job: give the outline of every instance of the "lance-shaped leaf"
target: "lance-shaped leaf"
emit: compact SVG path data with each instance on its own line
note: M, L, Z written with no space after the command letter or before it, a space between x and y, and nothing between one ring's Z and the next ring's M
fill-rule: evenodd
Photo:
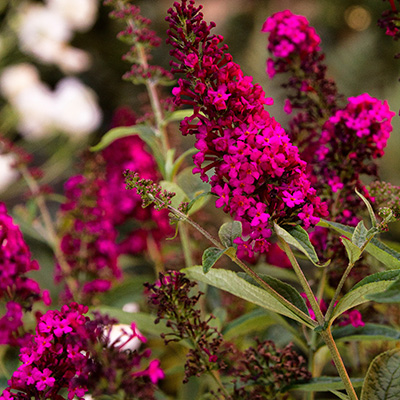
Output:
M393 349L378 355L372 362L369 367L362 389L361 400L396 400L400 399L400 349Z
M212 269L206 275L203 271L202 266L195 266L181 270L191 279L197 280L218 288L266 309L286 316L306 325L313 328L313 326L307 321L305 321L286 306L265 290L261 288L251 284L238 276L235 272L221 269Z
M237 221L231 221L233 222L228 222L223 224L220 228L218 234L222 244L227 247L232 247L237 248L237 244L234 243L234 240L242 235L242 227L241 222Z
M400 340L400 331L394 328L383 325L377 324L367 323L363 326L355 327L351 325L340 327L335 327L332 331L332 335L336 342L341 341L371 341L386 340L384 341L393 340Z
M380 241L375 238L373 238L366 247L366 251L377 259L391 269L400 268L400 253L389 247ZM352 236L355 228L338 223L325 220L321 219L317 226L320 226L330 228L348 237Z
M203 271L206 275L215 264L223 254L227 254L231 252L235 253L235 249L231 247L223 249L220 249L215 247L211 247L206 249L203 253L202 258Z
M366 206L368 210L371 221L371 224L374 229L377 225L377 222L375 214L371 205L364 195L363 195L356 189L355 191L358 196L362 199Z
M193 109L185 109L181 110L177 110L170 114L169 114L165 120L166 123L180 121L182 121L184 118L189 117L193 115Z
M345 247L350 263L353 264L360 258L361 254L361 249L355 244L347 238L343 236L340 239Z
M317 392L322 391L320 392L335 390L341 390L346 389L340 377L325 377L323 376L321 377L312 378L309 382L306 383L290 385L288 388L290 390L299 390L307 392ZM361 387L363 383L363 378L352 378L351 380L353 387Z
M302 252L313 264L319 267L325 267L330 264L330 260L323 264L321 264L319 260L314 247L311 243L307 232L303 228L298 225L287 229L284 229L278 225L274 223L274 229L278 236L279 236L289 244L293 246L298 250Z
M343 400L350 400L349 396L343 393L336 390L330 390L330 392L334 394L339 398Z
M114 128L107 132L103 136L98 144L90 148L91 151L98 151L102 150L108 146L117 139L130 136L137 135L147 144L151 151L155 159L160 170L163 174L165 173L164 158L160 144L160 141L157 136L154 130L150 127L144 124L139 124L127 127L126 126Z
M308 309L305 302L303 298L297 290L291 285L281 281L279 279L263 274L259 274L260 277L277 292L288 300L298 308L306 314L309 314ZM250 283L256 286L261 287L253 278L243 272L239 272L238 275Z
M369 301L368 295L379 293L388 288L400 275L400 270L390 270L388 271L380 272L369 276L365 278L357 284L347 293L342 297L334 309L331 320L332 321L344 312L352 308Z
M355 245L360 248L364 245L367 240L368 236L368 231L365 226L363 221L360 221L354 230L351 241Z
M400 303L400 277L395 281L384 291L379 293L367 295L367 298L376 302L381 303Z
M198 175L193 175L193 167L187 167L176 176L176 182L181 188L187 196L189 203L189 210L188 215L192 214L198 210L207 203L210 198L210 192L211 186L207 183L202 181Z

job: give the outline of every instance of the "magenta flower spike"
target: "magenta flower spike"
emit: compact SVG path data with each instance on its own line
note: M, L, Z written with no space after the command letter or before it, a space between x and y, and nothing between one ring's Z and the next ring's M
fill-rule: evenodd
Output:
M182 133L196 135L196 147L199 151L194 157L195 168L193 172L201 174L201 178L211 184L211 191L219 197L215 204L243 224L243 238L237 240L239 256L253 257L254 252L261 253L268 251L272 223L285 224L302 224L301 216L306 214L305 227L318 221L318 217L325 215L325 206L316 195L305 173L306 165L300 158L297 147L293 145L284 130L263 107L273 103L272 98L267 98L261 86L252 82L252 78L243 74L239 65L234 63L221 36L211 34L214 23L207 24L203 19L201 7L195 7L194 1L182 1L169 10L168 22L170 26L168 42L173 46L171 54L177 61L172 63L174 74L183 73L185 77L178 79L178 86L173 91L177 105L188 104L194 108L193 115L184 119L181 125Z

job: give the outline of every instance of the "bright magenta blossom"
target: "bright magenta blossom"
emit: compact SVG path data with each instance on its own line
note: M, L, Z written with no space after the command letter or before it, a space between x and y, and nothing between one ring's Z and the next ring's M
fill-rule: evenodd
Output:
M179 61L172 63L174 73L184 73L185 77L178 80L179 87L173 90L178 105L189 104L194 108L193 116L186 118L181 125L183 135L194 134L197 140L195 147L200 151L194 156L195 172L200 173L203 180L211 182L212 192L220 197L216 204L235 219L242 222L244 239L237 240L239 254L250 256L268 250L272 222L283 223L301 223L300 213L313 212L313 222L326 212L305 174L306 164L300 159L297 148L290 141L282 127L265 111L264 106L272 103L272 99L267 98L261 86L252 82L252 77L244 76L239 65L233 62L226 45L221 45L223 37L209 33L214 24L207 25L200 11L201 7L196 8L193 1L184 1L174 4L175 9L169 9L169 42L173 47L171 54ZM308 217L307 226L312 221ZM191 60L188 66L188 56Z

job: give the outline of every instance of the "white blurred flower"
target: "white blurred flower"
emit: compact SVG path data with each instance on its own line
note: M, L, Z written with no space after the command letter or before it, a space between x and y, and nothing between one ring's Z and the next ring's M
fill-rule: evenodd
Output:
M67 45L61 49L61 51L54 55L54 63L58 65L63 72L67 74L74 73L79 73L88 69L91 63L91 59L88 53L80 49L76 48Z
M89 134L99 127L102 118L102 114L93 91L75 78L70 77L60 80L54 92L40 80L39 75L35 67L29 64L20 64L5 68L0 77L0 88L1 92L15 109L18 115L18 128L27 140L37 140L57 132L62 132L75 139Z
M123 324L115 324L117 325L112 325L111 330L109 334L110 340L110 344L116 341L115 346L121 345L128 340L130 336L134 333L130 325ZM135 337L123 346L122 346L120 350L137 350L140 346L142 342L138 337ZM138 332L138 330L135 331Z
M45 63L53 63L55 56L62 52L62 49L72 36L72 31L70 26L66 20L60 14L49 8L39 4L27 4L21 8L19 18L20 18L17 33L21 46L21 50L33 55Z
M129 302L131 303L126 303L122 308L123 311L133 313L139 312L139 304L134 302Z
M39 82L19 92L14 98L10 99L10 103L15 107L19 115L19 119L18 128L23 135L29 140L36 140L45 137L54 132L54 126L52 118L54 106L54 96L52 91L42 82Z
M24 63L12 65L4 69L0 77L0 89L5 98L10 98L10 99L14 97L23 90L27 88L37 84L39 81L39 75L37 70L32 64Z
M59 129L67 134L72 138L78 138L89 134L97 128L101 124L102 115L99 107L97 103L95 94L91 89L84 85L76 78L69 77L61 80L56 87L54 94L55 98L54 105L54 114L53 119L54 123Z
M68 23L73 30L84 31L92 27L97 17L98 4L99 4L98 0L45 0L49 8L63 17Z
M18 179L19 174L15 168L13 168L13 165L16 160L14 154L4 154L0 156L0 192L3 192L7 187Z

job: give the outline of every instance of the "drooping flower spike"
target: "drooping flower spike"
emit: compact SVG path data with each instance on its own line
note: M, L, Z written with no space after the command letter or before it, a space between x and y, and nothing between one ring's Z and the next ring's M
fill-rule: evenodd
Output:
M178 86L173 91L177 105L189 105L194 108L194 114L183 121L181 127L183 135L194 134L197 140L195 147L200 151L194 156L195 172L200 174L203 181L210 181L212 192L218 196L217 207L221 207L235 219L242 222L244 238L237 240L239 255L252 257L254 252L261 253L268 251L272 222L283 224L303 223L305 228L318 221L318 217L325 214L325 209L305 174L306 164L300 159L297 147L293 145L284 130L263 107L273 103L272 98L267 98L260 85L252 83L252 78L244 75L239 65L233 62L226 45L222 45L223 36L210 34L215 23L207 24L203 19L203 15L193 1L184 0L170 9L167 19L170 25L168 42L173 46L171 54L178 61L172 63L174 74L183 73L186 77L178 79Z

